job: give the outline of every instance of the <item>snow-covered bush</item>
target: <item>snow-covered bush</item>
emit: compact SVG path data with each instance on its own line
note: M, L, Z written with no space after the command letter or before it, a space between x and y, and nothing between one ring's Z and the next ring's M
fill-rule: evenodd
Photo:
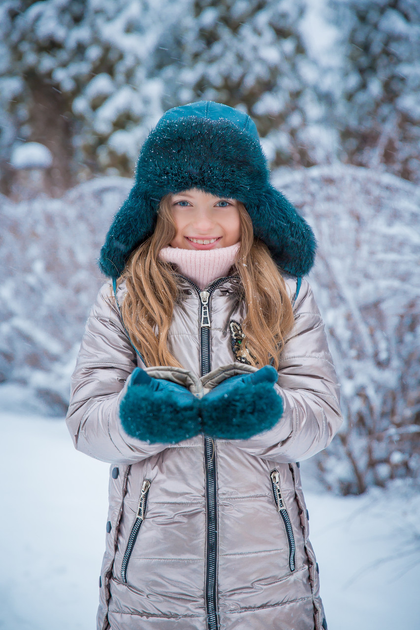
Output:
M302 212L313 227L319 243L318 259L310 278L324 318L332 352L342 386L342 405L346 420L344 428L318 460L320 475L325 484L343 493L362 492L371 484L384 484L391 477L420 473L420 277L418 272L420 259L419 212L420 188L394 176L351 166L305 168L288 175L280 168L274 175L274 182ZM0 266L4 270L0 290L0 396L13 384L20 387L26 402L37 398L54 413L63 413L68 399L69 381L88 311L103 280L96 266L96 258L113 215L128 193L132 180L116 177L98 179L79 185L60 199L42 199L14 204L5 197L0 198Z
M317 261L310 277L327 329L331 349L342 387L342 406L346 421L343 429L330 447L319 456L318 461L323 480L327 485L344 493L361 493L371 484L379 485L396 476L420 473L420 234L420 189L414 185L389 174L382 174L358 167L335 166L331 167L315 167L289 175L276 177L275 182L303 213L315 231L319 245Z
M386 170L412 181L420 183L420 158L419 154L420 126L420 2L413 0L333 0L337 11L336 18L342 34L343 52L346 62L341 100L337 103L341 114L335 113L337 126L341 129L342 147L347 160L355 164Z
M113 215L127 194L131 184L129 179L108 177L93 180L73 189L60 199L38 199L15 204L0 196L0 257L3 274L0 290L0 382L16 384L22 388L22 395L28 402L36 397L44 403L44 409L54 413L63 413L68 401L70 376L88 312L96 296L98 288L103 280L96 264L96 258Z

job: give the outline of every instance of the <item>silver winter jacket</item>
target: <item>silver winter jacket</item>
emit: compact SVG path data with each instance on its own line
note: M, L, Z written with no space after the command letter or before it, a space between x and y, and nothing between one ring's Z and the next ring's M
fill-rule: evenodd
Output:
M283 416L272 429L247 440L212 440L201 435L177 444L149 444L125 434L117 413L131 373L137 365L145 368L128 339L110 283L103 286L89 317L73 379L67 423L77 449L110 464L109 503L106 550L101 573L97 629L103 630L320 630L327 627L320 598L317 566L308 535L308 520L297 463L327 447L341 423L336 376L327 344L324 327L309 284L304 280L294 303L295 324L282 350L277 388L285 406ZM202 305L199 294L186 279L182 284L182 296L175 309L169 337L170 348L184 368L147 368L150 375L177 381L200 397L227 377L255 369L237 362L231 350L229 320L242 321L245 308L239 297L238 280L232 277L213 285L209 298L210 332L208 338L201 333ZM208 351L210 373L201 377L203 356ZM296 280L285 279L292 301L296 291ZM124 287L118 288L118 302L123 299Z

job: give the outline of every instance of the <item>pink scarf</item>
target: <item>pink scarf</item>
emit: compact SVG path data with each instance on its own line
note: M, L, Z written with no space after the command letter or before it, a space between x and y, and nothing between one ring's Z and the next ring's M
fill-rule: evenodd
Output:
M162 249L159 253L160 258L170 263L176 264L180 273L190 279L202 289L206 287L214 280L220 277L227 276L231 267L235 263L239 249L240 244L239 242L231 246L206 250L197 250L168 247Z

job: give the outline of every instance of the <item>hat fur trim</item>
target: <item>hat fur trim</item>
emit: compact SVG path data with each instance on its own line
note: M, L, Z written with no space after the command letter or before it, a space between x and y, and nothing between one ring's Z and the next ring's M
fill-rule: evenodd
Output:
M254 228L254 234L267 245L277 265L283 270L294 276L303 276L309 272L314 262L316 243L312 230L290 202L270 184L268 167L260 145L254 136L227 119L211 120L196 115L173 120L161 120L145 141L138 162L135 183L127 199L117 213L108 233L100 254L99 265L104 274L113 278L120 276L132 251L148 238L154 231L159 203L165 195L195 188L222 197L235 199L243 203L251 218Z

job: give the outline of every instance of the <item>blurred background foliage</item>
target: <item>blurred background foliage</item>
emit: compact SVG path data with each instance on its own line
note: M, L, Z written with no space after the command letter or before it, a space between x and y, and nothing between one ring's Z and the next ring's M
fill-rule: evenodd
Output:
M68 188L99 174L132 176L139 149L147 133L166 109L198 99L213 99L244 110L255 119L271 167L305 167L337 161L386 170L414 182L420 181L419 147L420 97L420 3L415 0L262 0L173 0L3 0L0 7L0 163L3 175L0 183L3 194L12 195L15 172L11 164L12 153L22 143L35 140L50 149L54 161L45 176L49 194L59 195Z

